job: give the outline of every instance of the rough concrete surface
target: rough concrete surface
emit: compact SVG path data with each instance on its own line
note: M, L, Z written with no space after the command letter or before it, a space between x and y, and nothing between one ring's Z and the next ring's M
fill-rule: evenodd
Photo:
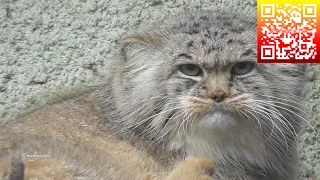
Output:
M184 9L212 9L218 7L232 8L245 11L256 16L256 0L197 0L193 1L183 0L0 0L0 117L2 122L12 118L23 111L41 92L52 89L59 89L100 83L101 77L98 73L108 71L108 64L116 52L117 40L122 33L132 28L146 25L163 18L169 14L178 12ZM320 79L318 75L320 71L320 65L311 65L308 74L310 82L307 87L307 106L312 118L308 119L310 126L306 125L300 137L300 149L303 165L320 179L320 136L318 132L320 128ZM300 179L307 179L304 174Z

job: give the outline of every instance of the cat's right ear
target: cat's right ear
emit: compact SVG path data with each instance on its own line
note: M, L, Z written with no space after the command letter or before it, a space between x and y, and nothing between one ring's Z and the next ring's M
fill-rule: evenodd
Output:
M159 39L155 38L155 36L148 33L141 33L135 32L124 36L121 40L121 46L120 53L124 62L127 62L133 59L148 55L153 48L158 44L159 44Z

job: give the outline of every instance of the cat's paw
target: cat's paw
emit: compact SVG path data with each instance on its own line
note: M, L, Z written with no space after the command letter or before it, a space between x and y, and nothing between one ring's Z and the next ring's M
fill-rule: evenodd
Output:
M212 160L211 159L203 158L192 157L188 157L174 168L173 170L166 179L167 180L212 180L212 176L214 172L214 165Z
M3 180L23 180L24 178L24 173L25 167L23 162L20 157L13 157L11 161L11 167L9 168L4 168L3 176Z

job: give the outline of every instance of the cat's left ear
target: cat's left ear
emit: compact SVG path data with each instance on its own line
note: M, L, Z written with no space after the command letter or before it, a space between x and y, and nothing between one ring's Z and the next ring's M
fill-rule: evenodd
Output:
M134 32L124 36L121 40L121 46L120 53L124 62L130 61L136 57L146 56L148 53L153 52L149 50L151 50L160 43L160 39L155 37L157 36L150 33L142 32Z

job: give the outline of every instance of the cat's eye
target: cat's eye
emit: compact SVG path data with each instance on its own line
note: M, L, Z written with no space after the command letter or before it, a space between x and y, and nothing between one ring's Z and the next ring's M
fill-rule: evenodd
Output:
M182 73L189 76L200 76L202 74L202 70L199 66L192 64L183 64L182 66L181 64L179 68Z
M243 75L248 73L252 70L254 66L251 62L247 61L243 62L236 63L233 67L232 66L231 73L234 75Z

